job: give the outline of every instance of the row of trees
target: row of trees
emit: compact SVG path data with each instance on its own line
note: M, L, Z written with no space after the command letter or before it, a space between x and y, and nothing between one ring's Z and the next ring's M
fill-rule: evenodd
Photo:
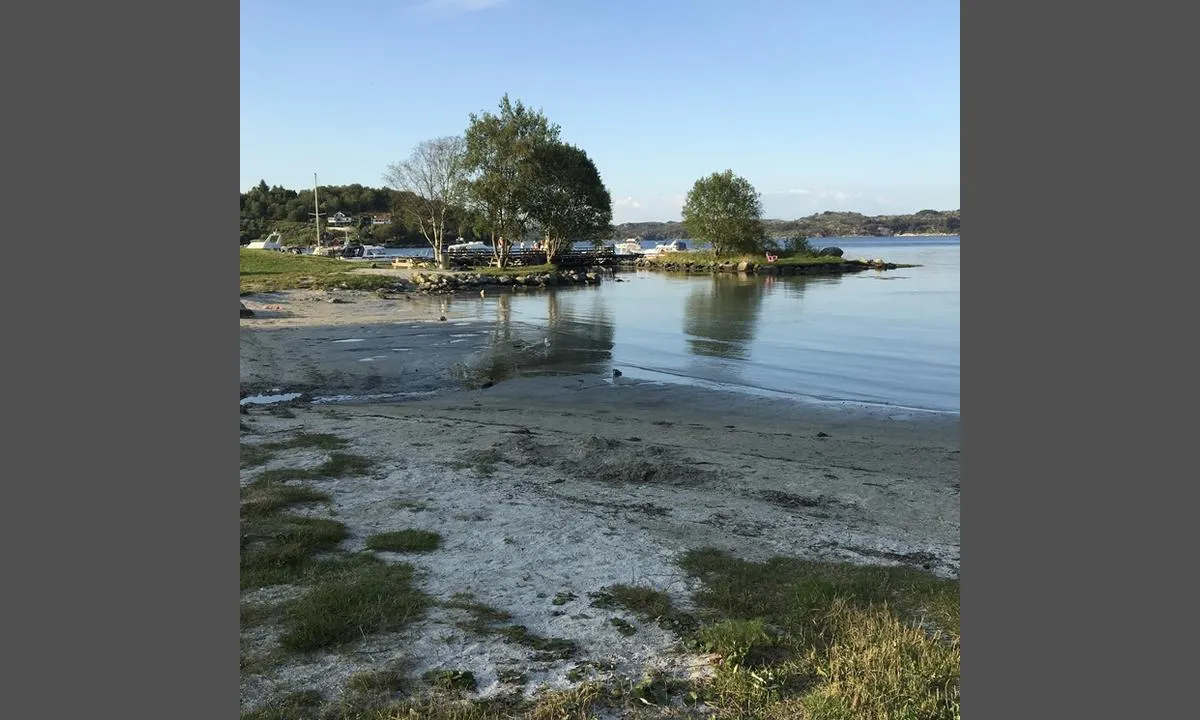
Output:
M445 136L420 142L405 161L390 164L384 176L388 186L415 198L402 209L407 222L414 223L433 250L435 261L444 266L447 232L455 228L454 218L464 218L476 233L490 238L501 268L507 265L512 245L533 231L539 235L551 263L575 241L611 237L611 197L588 153L561 140L561 128L520 101L512 102L506 93L496 113L471 114L463 136Z
M321 188L321 214L340 212L360 216L359 238L395 244L429 243L437 263L446 265L445 249L452 238L490 239L501 267L507 265L512 245L531 236L538 237L552 263L576 241L614 237L611 197L594 163L583 149L561 140L561 127L519 101L512 102L506 93L496 113L471 114L465 133L434 138L418 143L406 159L386 166L384 190L355 185ZM797 248L803 249L809 236L856 234L897 234L903 232L957 232L958 217L926 209L913 216L870 218L854 213L824 213L797 221L763 221L760 196L746 179L726 170L697 180L688 194L682 212L683 223L666 223L670 237L687 237L710 244L717 255L762 253L770 236L789 235ZM312 191L289 190L262 182L241 196L241 243L286 228L291 237L309 220L313 206ZM390 211L393 221L387 225L369 225L362 216ZM630 233L652 238L651 232Z

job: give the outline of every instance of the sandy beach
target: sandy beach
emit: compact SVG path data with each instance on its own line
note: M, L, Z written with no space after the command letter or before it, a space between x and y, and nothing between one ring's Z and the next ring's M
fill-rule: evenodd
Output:
M374 533L409 528L437 531L444 544L429 554L394 556L418 567L420 589L442 601L465 592L508 613L531 632L574 640L581 650L571 660L536 658L534 650L496 638L472 636L455 627L456 609L437 606L405 632L368 636L350 652L310 654L265 672L242 674L242 709L249 710L296 689L315 689L334 699L354 672L404 664L415 677L430 669L467 669L477 677L479 695L511 690L511 675L519 669L523 691L576 684L584 660L587 677L640 677L649 667L682 677L706 671L704 659L684 652L668 630L592 604L594 594L616 583L654 587L687 609L692 585L673 560L689 548L717 547L749 560L783 556L913 566L950 578L959 573L959 419L955 416L805 404L789 399L732 394L686 386L624 381L622 377L563 374L530 376L493 383L468 371L487 327L465 312L451 313L444 298L345 292L289 291L241 298L256 316L241 319L241 394L304 393L286 405L244 404L242 443L250 445L278 440L298 432L335 434L348 440L350 450L373 461L367 476L310 481L334 500L303 511L336 518L350 529L342 548L353 553ZM273 467L316 467L327 457L317 449L295 449L240 472L243 485ZM243 648L266 654L279 634L268 625L243 632ZM244 592L243 603L267 603L288 597L288 586ZM617 615L638 628L637 634L624 635L609 621ZM537 351L521 340L511 352ZM309 401L357 397L355 402Z

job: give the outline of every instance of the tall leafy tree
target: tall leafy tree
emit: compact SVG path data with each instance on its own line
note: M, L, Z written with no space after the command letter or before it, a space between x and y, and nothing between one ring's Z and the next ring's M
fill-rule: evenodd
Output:
M762 251L766 235L759 195L748 181L727 169L696 181L687 196L682 212L683 223L690 236L698 242L708 242L717 256L740 253L756 254Z
M540 145L532 152L529 195L529 214L543 234L548 261L555 262L574 240L593 240L612 233L612 217L611 196L604 184L594 163L582 149L569 144L554 142Z
M410 193L415 197L403 206L410 221L416 224L433 249L435 262L444 267L446 263L444 251L448 215L454 206L461 205L467 191L466 143L460 136L445 136L418 143L407 160L389 165L384 177L392 188Z
M471 114L469 126L465 134L468 166L472 176L469 187L470 204L484 231L491 235L499 266L506 267L512 243L517 241L532 227L531 200L534 171L533 155L540 146L559 141L560 127L550 122L541 112L530 109L518 99L514 104L506 93L501 101L498 113Z

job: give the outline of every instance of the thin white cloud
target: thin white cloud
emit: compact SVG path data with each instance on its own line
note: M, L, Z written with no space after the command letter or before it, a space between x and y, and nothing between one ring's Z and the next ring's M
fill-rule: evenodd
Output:
M634 209L641 208L641 204L633 196L628 196L615 200L613 204L615 208L628 209Z
M427 0L422 7L433 9L444 9L455 12L464 13L477 11L505 4L509 0Z

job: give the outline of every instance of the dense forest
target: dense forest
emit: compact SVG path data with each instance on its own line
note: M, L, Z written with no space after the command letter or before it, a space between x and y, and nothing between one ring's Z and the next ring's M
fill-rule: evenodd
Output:
M764 223L770 237L886 236L904 234L958 234L960 226L960 211L922 210L908 215L867 216L853 212L824 212L793 220L766 219ZM319 189L320 211L325 218L340 211L357 219L356 238L367 242L399 246L422 246L427 244L417 227L406 227L403 221L405 204L413 201L413 195L385 188L374 188L354 184L345 186L323 186ZM240 245L262 238L274 230L280 231L285 244L310 244L315 237L312 223L313 195L312 189L297 191L268 185L263 181L240 196ZM613 237L617 239L636 237L653 241L689 238L682 222L628 222L615 226ZM449 228L470 241L478 238L465 212L452 219ZM371 214L392 214L392 223L383 225L368 225Z
M374 188L354 184L345 186L321 186L318 191L321 216L326 219L339 211L356 218L357 239L380 244L407 246L419 246L428 244L417 227L405 227L403 220L405 205L415 199L411 194L384 188ZM297 191L277 186L268 187L264 180L257 185L240 196L240 244L244 245L277 230L282 234L284 244L311 244L315 238L312 216L314 209L312 189ZM465 217L453 219L451 226L463 236L475 240L474 232ZM392 222L384 225L369 225L370 215L392 214Z

